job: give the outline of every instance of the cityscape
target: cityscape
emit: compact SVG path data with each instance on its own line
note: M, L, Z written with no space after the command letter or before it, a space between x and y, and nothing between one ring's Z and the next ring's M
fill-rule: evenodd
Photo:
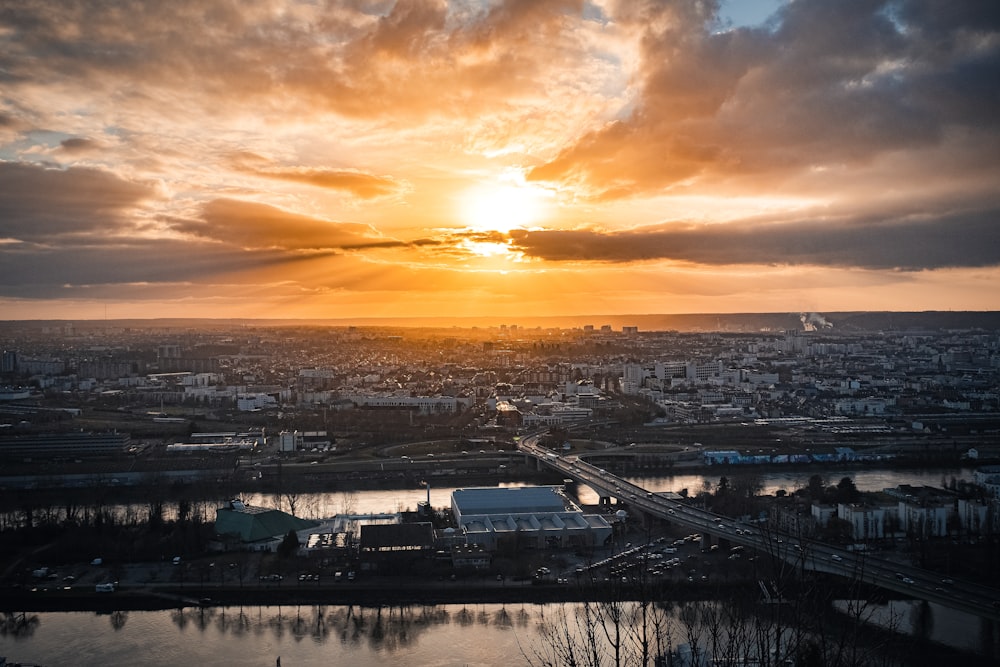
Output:
M499 603L590 604L728 600L833 613L838 599L856 598L878 608L890 600L913 600L981 620L969 659L995 659L1000 584L995 564L1000 546L1000 335L985 313L946 313L892 314L903 329L863 329L857 313L711 317L722 329L645 331L634 325L585 324L570 328L506 324L471 328L205 322L4 322L0 506L8 632L15 635L17 612L191 608L206 613L232 605L319 604L401 607ZM855 480L871 471L931 474L931 482L860 489ZM660 657L685 665L737 650L683 641ZM410 506L358 507L366 496L395 489L419 499ZM805 483L770 490L767 475L794 470ZM699 486L655 488L656 483L698 474ZM804 642L785 648L795 661L821 645Z
M0 3L0 667L352 664L358 667L895 667L1000 664L1000 3L971 0L22 0Z

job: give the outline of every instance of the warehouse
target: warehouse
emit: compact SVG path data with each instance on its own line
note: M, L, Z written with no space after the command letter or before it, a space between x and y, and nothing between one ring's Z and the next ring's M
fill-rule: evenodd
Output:
M452 494L452 511L456 522L469 544L479 544L491 551L560 548L586 548L604 545L610 541L613 527L602 516L584 514L557 486L530 487L480 487L455 490Z

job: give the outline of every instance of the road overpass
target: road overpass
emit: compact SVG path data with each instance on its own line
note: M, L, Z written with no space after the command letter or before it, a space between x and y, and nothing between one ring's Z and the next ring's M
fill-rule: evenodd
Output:
M576 455L562 456L538 444L543 434L533 434L520 439L517 449L565 477L589 486L602 496L615 498L634 510L758 552L773 554L785 561L807 570L842 576L886 589L903 595L925 600L996 621L1000 621L1000 591L971 582L950 579L930 571L877 558L870 554L851 551L814 540L807 540L766 527L739 523L730 518L649 491L641 486L591 464Z

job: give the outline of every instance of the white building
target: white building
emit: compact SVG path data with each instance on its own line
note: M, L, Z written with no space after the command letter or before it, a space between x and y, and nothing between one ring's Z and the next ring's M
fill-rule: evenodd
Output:
M985 535L994 532L995 526L990 524L994 523L990 516L996 512L991 512L991 503L968 499L959 498L957 502L957 512L962 531L968 534L979 535Z
M905 532L914 534L922 538L933 537L942 537L947 535L947 520L951 508L940 504L919 504L907 501L899 501L899 516L901 528Z
M275 408L278 406L277 401L274 396L264 393L250 393L246 394L241 394L237 396L237 409L241 411L252 411L270 408Z
M357 394L350 397L353 402L360 407L366 407L376 409L390 409L413 410L421 414L429 415L434 414L447 414L456 413L473 405L474 401L472 397L437 396L409 396L387 395L371 395Z
M873 540L885 538L885 524L886 512L884 508L864 505L839 503L837 507L837 517L851 525L851 535L853 540Z
M452 512L458 525L470 544L480 544L489 551L600 546L608 542L612 535L611 525L600 515L586 515L555 487L481 487L455 490L452 494Z

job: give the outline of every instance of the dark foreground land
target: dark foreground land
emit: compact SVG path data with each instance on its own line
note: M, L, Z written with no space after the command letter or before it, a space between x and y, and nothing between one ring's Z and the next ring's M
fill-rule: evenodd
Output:
M457 580L426 580L396 577L375 577L361 582L301 586L294 583L277 586L166 585L155 587L123 588L111 593L95 592L92 588L8 589L0 606L0 611L98 611L157 610L196 606L249 606L336 605L386 606L497 603L526 603L681 600L759 600L758 582L744 579L722 582L647 582L623 583L577 579L566 583L496 580L491 577L470 577ZM814 595L817 590L833 599L864 594L881 601L886 600L884 591L860 591L856 585L827 579L819 587L815 581L805 587L788 590L789 597Z

